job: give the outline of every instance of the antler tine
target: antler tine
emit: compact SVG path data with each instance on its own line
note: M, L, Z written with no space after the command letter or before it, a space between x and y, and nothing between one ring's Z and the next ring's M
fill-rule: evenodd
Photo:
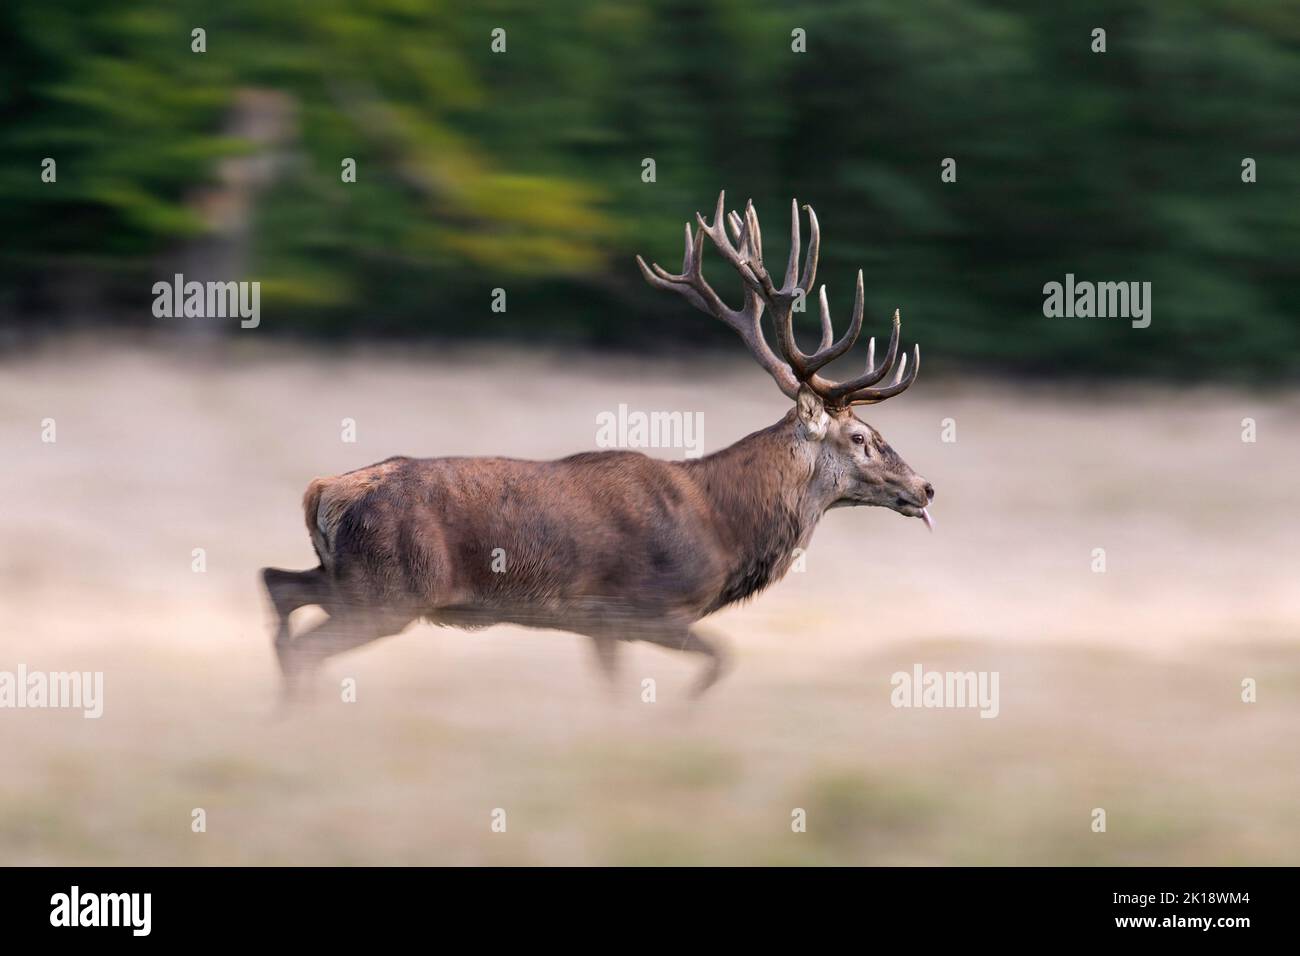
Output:
M713 229L719 229L726 220L725 213L725 190L720 190L719 196L716 202L713 224ZM703 220L697 211L696 216L698 221L703 225ZM726 233L723 233L724 238Z
M915 381L920 365L920 349L918 344L914 346L912 365L905 377L902 373L906 365L906 354L904 355L894 382L890 385L882 388L864 388L853 393L844 400L844 405L874 404L896 395L907 389Z
M800 284L798 271L801 242L798 199L791 199L791 228L790 249L784 283L784 287L804 291L805 297L812 287ZM827 349L832 343L834 337L833 328L825 296L825 291L823 286L821 297L820 317L821 321L821 339L818 347L819 351ZM815 237L817 229L814 217L813 222L813 232ZM809 270L805 264L805 274ZM816 252L810 248L810 254Z
M900 359L892 384L897 385L901 380L906 370L908 358L907 353L903 353Z
M827 349L833 341L833 329L824 285L820 289L819 302L819 308L821 323L821 339L818 347L819 351Z
M727 220L732 232L733 236L737 242L740 242L743 235L743 225L739 216L733 211L727 214Z
M753 259L761 264L762 258L762 244L761 231L756 211L753 206L752 199L747 199L745 210L745 224L749 231Z
M757 282L750 262L757 261L761 264L761 254L755 252L757 245L761 243L761 236L751 228L748 219L743 219L733 211L729 216L729 221L734 220L739 223L736 250L738 254L736 261L737 267L745 281L746 289L750 291Z
M639 254L636 260L644 278L654 287L671 291L678 293L699 310L709 312L710 308L703 296L696 290L689 285L683 284L685 277L674 277L662 270L657 263L653 264L653 268L663 275L657 274L645 262Z
M739 259L737 252L743 252L745 241L744 233L739 219L734 212L728 214L725 210L725 190L719 192L712 223L707 222L701 213L697 211L695 217L699 230L708 235L720 252L734 264ZM734 246L727 235L727 226L731 228L736 241Z
M798 263L801 241L801 234L797 199L791 199L791 227L790 250L784 282L784 286L788 288L795 286L798 278L796 271L798 267ZM809 290L805 289L805 293Z
M863 374L851 380L834 385L827 393L827 400L838 402L848 395L861 389L874 385L885 377L893 367L898 353L901 320L898 310L895 310L888 349L882 365L877 369L874 365L874 337L869 344L867 369Z
M802 207L808 212L810 227L809 245L805 258L802 275L800 279L799 285L806 293L811 291L815 281L819 255L820 235L819 225L814 209L806 204Z

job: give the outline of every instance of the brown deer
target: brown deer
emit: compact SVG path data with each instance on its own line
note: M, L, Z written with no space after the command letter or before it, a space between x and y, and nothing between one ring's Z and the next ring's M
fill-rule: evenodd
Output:
M673 291L733 329L794 405L780 421L706 457L674 463L627 451L588 452L549 462L496 458L393 458L344 475L312 480L304 497L306 524L321 565L305 572L264 568L262 575L278 618L275 646L290 697L322 659L398 632L417 619L468 629L504 623L572 631L592 638L602 670L613 676L619 641L639 640L705 655L709 664L694 689L698 695L715 682L724 666L721 650L694 627L702 617L756 593L782 577L828 508L877 505L926 521L935 490L851 409L897 396L913 383L919 366L919 346L909 371L904 353L891 382L879 386L898 360L900 320L896 310L885 360L876 367L872 339L864 373L848 381L834 382L818 372L851 349L862 327L864 303L861 270L849 329L834 342L824 285L820 291L821 342L809 355L795 344L791 318L797 302L815 284L820 226L809 206L810 242L799 275L800 215L792 202L791 249L783 283L778 288L763 264L759 220L752 206L724 216L724 195L719 196L713 223L686 224L684 266L678 275L636 259L650 284ZM705 236L744 279L744 304L738 312L725 305L701 273ZM321 605L329 619L291 638L288 617L297 607ZM760 322L765 309L770 312L780 356L766 342Z

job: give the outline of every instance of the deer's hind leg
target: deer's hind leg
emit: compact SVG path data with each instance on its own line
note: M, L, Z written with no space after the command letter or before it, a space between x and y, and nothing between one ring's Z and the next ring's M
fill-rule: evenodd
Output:
M292 571L273 568L262 568L261 575L277 619L274 641L277 648L290 640L289 619L293 611L305 606L318 605L328 611L332 602L333 587L323 567L304 571Z
M273 643L284 682L285 697L293 697L299 685L303 669L293 649L294 640L290 628L290 615L303 606L318 605L329 614L331 620L339 613L333 583L323 566L305 571L292 571L273 568L263 568L261 574L276 617ZM310 633L319 628L313 628L304 633Z
M383 638L399 633L415 618L405 613L336 603L329 611L329 617L291 640L275 645L284 681L284 694L287 700L298 697L326 659Z

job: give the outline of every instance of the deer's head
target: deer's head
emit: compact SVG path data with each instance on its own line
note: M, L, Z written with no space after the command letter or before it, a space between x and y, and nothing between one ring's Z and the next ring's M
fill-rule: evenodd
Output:
M747 203L744 216L725 212L725 193L720 193L712 225L697 212L697 231L686 223L683 271L676 275L636 257L644 276L653 285L679 293L700 310L717 317L738 333L759 363L796 404L797 438L813 462L813 484L828 506L879 505L932 524L927 507L934 496L933 486L909 467L876 430L853 414L853 406L876 404L904 391L915 380L920 362L919 346L915 346L910 370L906 354L899 356L900 316L895 309L889 345L882 364L875 365L875 338L869 341L865 372L849 381L835 382L819 374L820 369L850 351L862 328L864 307L863 277L859 270L851 322L844 335L835 341L824 284L819 291L821 341L815 353L803 353L793 338L793 309L814 286L820 239L817 217L807 205L811 235L801 274L798 267L801 243L799 206L791 201L791 248L783 283L778 288L763 265L761 230L752 202ZM743 308L735 310L724 304L702 275L703 242L705 235L741 276L745 288ZM760 324L764 310L769 309L780 354L769 347ZM893 371L892 381L879 385Z
M875 428L863 421L847 406L829 406L809 388L803 387L798 394L796 410L801 440L809 443L815 464L813 481L817 492L831 507L876 506L889 508L906 516L922 518L929 527L933 525L927 507L935 495L933 486L906 463Z

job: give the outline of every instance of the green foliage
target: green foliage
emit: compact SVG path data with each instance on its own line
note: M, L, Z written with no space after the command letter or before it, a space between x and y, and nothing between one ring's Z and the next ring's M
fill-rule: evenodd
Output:
M752 196L768 226L767 258L780 261L789 197L815 205L823 226L823 271L836 315L847 314L855 269L865 270L869 318L881 328L896 305L932 361L962 361L1022 372L1269 378L1300 372L1300 287L1295 280L1300 196L1300 14L1294 4L1112 0L1077 9L986 0L860 0L806 4L704 0L433 3L411 0L154 4L145 10L81 1L13 0L0 15L10 53L0 70L1 193L10 227L0 239L0 289L11 308L44 279L74 275L120 296L126 318L144 322L138 286L161 258L206 229L194 195L218 181L221 160L251 148L224 132L232 105L243 90L277 89L295 104L288 163L257 202L250 275L262 281L266 327L329 334L401 333L558 338L603 344L727 342L727 330L643 285L631 259L636 251L676 267L682 221L726 187L733 206ZM1044 318L1041 286L1072 272L1081 280L1153 282L1152 327L1137 333L1124 320ZM38 181L42 157L58 159L58 184ZM509 288L509 312L489 312L492 288ZM208 52L190 52L190 29L207 29ZM712 277L734 297L738 287L713 258ZM357 159L358 182L340 182L341 158ZM958 182L940 182L942 158L958 160ZM1107 53L1090 52L1092 28L1107 29ZM1256 159L1259 182L1241 182L1241 160ZM792 53L790 31L806 30L808 53ZM490 50L493 28L507 30L507 52ZM657 182L641 181L643 158L656 160Z

